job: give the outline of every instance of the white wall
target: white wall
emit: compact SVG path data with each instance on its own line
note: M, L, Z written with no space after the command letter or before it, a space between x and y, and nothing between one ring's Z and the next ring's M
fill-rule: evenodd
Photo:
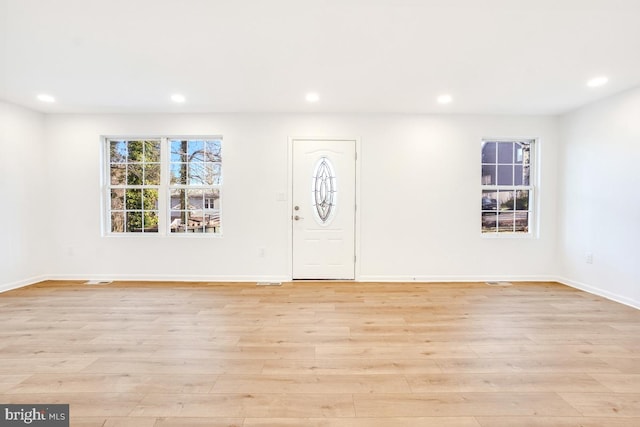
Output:
M48 237L49 227L49 188L47 184L44 157L46 147L43 129L43 115L9 104L0 102L0 291L35 282L42 278L47 266L46 258L49 247Z
M361 180L359 278L363 280L422 280L541 279L552 278L556 269L555 261L557 161L557 119L547 117L364 115L204 114L168 115L51 115L46 118L50 174L49 187L56 201L50 213L52 246L49 275L55 278L104 278L210 280L286 280L289 276L288 249L289 203L275 200L278 192L288 192L287 146L289 136L352 137L361 139ZM223 239L207 239L148 236L100 237L100 135L161 135L210 134L224 136ZM536 239L490 239L480 236L480 142L483 137L540 137L541 195L540 236ZM258 256L259 247L267 248L264 259Z
M561 255L560 273L566 283L640 308L640 88L638 88L590 105L565 116L561 121L562 140L561 159L559 226L559 251ZM593 264L586 263L587 252L593 254Z

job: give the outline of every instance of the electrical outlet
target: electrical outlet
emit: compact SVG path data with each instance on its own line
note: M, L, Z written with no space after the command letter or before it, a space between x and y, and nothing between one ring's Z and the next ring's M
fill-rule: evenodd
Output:
M258 256L262 258L265 257L265 249L264 247L260 247L259 249L258 247Z
M589 252L585 254L585 262L588 264L593 264L593 254Z

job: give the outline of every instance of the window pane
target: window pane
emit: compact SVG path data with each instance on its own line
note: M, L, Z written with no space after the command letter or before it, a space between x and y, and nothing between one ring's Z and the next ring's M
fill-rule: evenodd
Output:
M160 164L152 163L150 164L145 164L144 169L144 185L160 185Z
M499 142L498 145L498 164L512 164L514 156L513 142Z
M205 141L205 161L210 162L221 162L221 141L216 140L214 141Z
M143 221L142 218L142 212L136 211L138 212L126 212L126 226L127 232L142 232Z
M221 163L189 163L189 185L217 185L221 184Z
M514 168L514 185L523 185L523 169L522 165L515 165Z
M128 141L127 146L128 144L128 162L143 162L143 141Z
M187 190L188 209L193 210L199 210L203 209L204 204L203 197L203 190Z
M515 211L514 214L514 230L517 232L528 232L529 226L528 228L529 220L529 212L525 211Z
M530 167L528 164L523 166L523 185L530 185Z
M186 197L186 189L173 189L171 191L170 202L170 206L172 210L187 210Z
M125 141L110 141L110 163L122 163L126 162L127 156L127 145Z
M144 162L160 162L160 141L144 141Z
M187 184L187 174L188 164L184 163L171 163L171 184L183 185Z
M190 140L192 141L188 141L188 148L189 162L203 162L205 158L204 147L204 141L196 141Z
M189 172L188 181L190 185L207 185L207 169L205 165L208 165L204 163L196 162L198 163L189 163L188 172Z
M204 191L205 208L208 209L219 209L219 190L217 189L209 189Z
M514 206L514 202L515 192L513 191L498 191L499 209L502 211L509 210L513 210Z
M484 190L482 193L482 211L491 210L497 210L497 205L498 191L488 191Z
M515 142L514 161L515 163L519 163L530 164L530 158L531 142Z
M158 189L143 189L143 206L145 210L158 210Z
M496 142L482 142L482 163L496 163Z
M148 211L144 213L143 220L144 232L158 232L158 215L157 211Z
M207 179L207 184L212 185L222 185L222 178L221 163L207 163L206 166L208 172Z
M498 165L498 185L513 185L513 165Z
M188 162L187 147L187 141L173 140L170 142L171 148L171 162Z
M112 212L111 215L111 232L124 232L124 212Z
M515 210L521 211L525 211L529 209L529 191L527 190L521 190L516 192L516 203Z
M498 212L498 232L514 232L514 212Z
M125 184L126 178L126 164L112 164L110 168L110 177L111 185L120 185Z
M127 164L127 185L142 185L143 181L143 164Z
M515 144L514 157L514 163L521 164L523 161L523 147L521 143L517 143Z
M497 213L487 212L482 212L482 232L493 232L497 231Z
M170 228L171 232L186 232L186 211L179 211L171 210L171 217Z
M125 194L125 190L123 189L112 189L111 192L111 209L114 210L124 210L125 206L124 199Z
M200 233L204 232L204 225L202 213L202 210L198 210L196 211L187 211L187 232L196 232Z
M496 185L497 182L496 177L496 166L494 165L482 165L482 185Z
M137 209L142 209L142 189L126 189L126 209L130 210Z

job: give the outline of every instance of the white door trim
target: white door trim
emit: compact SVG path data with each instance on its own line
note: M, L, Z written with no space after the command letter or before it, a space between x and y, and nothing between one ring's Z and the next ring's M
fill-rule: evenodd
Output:
M355 174L355 202L356 202L354 231L355 235L354 249L356 258L354 268L354 281L360 281L360 223L360 184L361 156L360 138L329 137L315 136L317 137L304 137L290 136L288 139L288 147L287 154L288 160L287 183L287 240L288 244L287 251L287 267L289 281L293 280L293 229L292 225L293 199L293 145L294 141L354 141L356 149Z

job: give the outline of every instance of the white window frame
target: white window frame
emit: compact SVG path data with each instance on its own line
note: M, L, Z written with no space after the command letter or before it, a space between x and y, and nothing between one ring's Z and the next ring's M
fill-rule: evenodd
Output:
M482 209L482 205L480 202L480 222L479 227L482 238L538 238L538 220L539 216L538 195L538 171L539 167L538 162L539 139L535 137L525 137L507 138L503 137L493 138L488 137L481 140L481 148L483 143L490 142L526 142L530 143L529 175L529 185L486 185L480 182L480 189L479 193L482 202L482 191L515 191L524 190L529 191L528 228L527 232L505 231L501 231L486 232L482 230L482 214L487 211ZM479 151L479 166L482 171L482 147ZM482 173L478 174L482 177Z
M151 136L147 135L139 136L106 135L101 137L101 185L102 189L101 206L101 235L105 237L124 238L130 237L143 238L172 237L179 238L221 238L223 234L223 190L224 180L212 186L193 187L203 189L212 187L217 189L220 195L219 204L220 225L216 233L172 233L170 229L171 208L170 203L172 186L170 180L170 140L180 139L185 140L219 140L221 144L221 154L224 150L224 141L222 135L195 135ZM158 232L111 232L111 188L123 188L127 185L111 185L110 166L110 141L143 141L145 140L155 140L160 141L160 184L148 187L158 188ZM224 168L220 173L224 176Z

